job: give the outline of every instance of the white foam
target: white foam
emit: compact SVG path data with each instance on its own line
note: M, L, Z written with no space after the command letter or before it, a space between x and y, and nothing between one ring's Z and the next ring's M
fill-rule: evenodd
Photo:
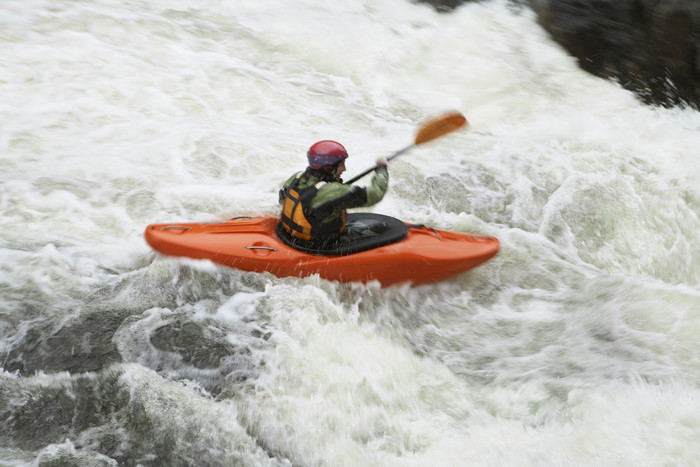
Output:
M159 424L177 419L176 432L199 437L184 420L193 414L219 450L234 418L237 443L258 442L281 464L383 465L682 464L696 461L698 349L697 342L700 231L697 150L700 145L700 113L691 110L644 107L618 85L586 75L537 25L532 14L503 0L466 4L450 15L438 14L426 5L390 0L324 3L303 0L254 2L99 0L79 2L4 0L0 6L0 122L0 258L0 336L4 353L41 321L59 327L89 310L135 310L113 337L121 357L132 363L124 379ZM210 262L156 258L142 238L144 226L157 221L204 221L233 215L276 212L278 186L292 173L305 167L305 151L316 139L338 139L349 149L348 178L409 143L421 121L452 107L465 112L472 129L419 147L391 163L390 193L373 210L434 227L496 235L503 246L498 256L480 268L440 284L383 290L376 283L366 286L229 271ZM227 342L248 348L256 370L242 386L225 374L220 382L227 399L221 412L204 389L174 388L169 379L217 378L215 370L198 371L166 366L180 358L154 350L149 334L172 316L215 325ZM55 449L75 449L63 440Z

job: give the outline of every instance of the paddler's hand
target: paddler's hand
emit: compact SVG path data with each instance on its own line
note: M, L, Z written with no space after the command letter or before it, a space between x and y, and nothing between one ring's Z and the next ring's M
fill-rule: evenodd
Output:
M387 168L388 162L387 158L385 157L381 157L376 160L376 167L379 168Z

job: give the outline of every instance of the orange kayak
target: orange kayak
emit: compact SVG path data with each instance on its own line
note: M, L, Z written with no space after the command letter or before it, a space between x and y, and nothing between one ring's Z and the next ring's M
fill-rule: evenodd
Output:
M245 271L268 272L279 277L292 276L302 277L315 274L325 279L346 282L363 282L378 281L385 286L403 283L418 285L442 280L476 267L493 257L499 251L499 242L495 237L438 230L425 226L408 224L392 217L370 213L349 213L347 219L348 239L335 250L314 250L294 245L278 227L278 218L267 217L237 218L219 222L201 223L154 224L146 226L145 239L152 248L165 255L211 260L216 263Z

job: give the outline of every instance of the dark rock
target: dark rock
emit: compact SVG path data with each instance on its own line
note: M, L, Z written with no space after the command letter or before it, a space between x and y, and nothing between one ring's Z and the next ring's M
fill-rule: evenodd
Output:
M189 426L167 418L179 413L179 408L170 402L172 395L155 387L152 400L145 392L134 391L134 387L128 376L122 380L123 368L117 365L96 373L51 378L35 377L0 380L0 447L30 451L44 450L33 465L63 466L86 465L115 465L146 465L160 466L183 465L220 465L212 461L220 454L213 453L194 436L187 436L183 430ZM229 461L221 465L238 465Z
M539 23L567 50L576 58L583 69L597 76L616 79L623 87L636 93L644 102L666 106L685 103L697 108L700 103L700 64L697 60L700 52L700 3L695 0L671 0L660 2L656 0L530 0L530 4L537 14Z
M149 333L149 342L157 352L150 355L144 363L157 371L167 371L169 375L185 379L195 380L211 395L217 397L225 397L236 392L257 374L257 368L263 364L254 354L253 350L267 345L266 341L269 335L256 327L237 326L235 331L236 343L229 342L226 331L220 328L220 324L214 320L205 320L201 322L186 321L181 317L173 316L172 321L157 328Z
M0 445L9 446L17 446L23 449L36 450L53 443L58 443L68 438L76 438L81 431L113 421L114 414L130 403L130 394L119 382L120 372L109 370L97 377L86 375L79 375L69 380L57 379L50 382L41 379L27 383L22 379L0 381L0 418L3 422L0 429Z
M441 12L450 12L462 4L474 0L417 0L421 3L425 3L430 5L438 11Z
M213 336L207 335L199 324L192 322L183 323L178 322L162 326L154 331L149 339L156 349L177 353L184 362L201 369L212 368L218 368L221 364L221 360L228 356L236 354L239 350L233 345L225 341L225 335ZM209 328L207 334L212 334Z
M646 103L667 106L685 104L700 109L700 2L695 0L522 0L513 3L529 5L536 13L540 24L559 43L576 58L583 69L599 77L615 79L625 88L633 92ZM453 0L418 0L432 5L439 11L452 11L460 2Z
M7 372L18 371L23 375L30 375L37 371L54 372L65 371L81 373L97 370L122 360L112 340L114 333L125 318L134 312L130 310L94 310L85 313L54 331L55 323L49 321L31 328L10 352L0 360Z

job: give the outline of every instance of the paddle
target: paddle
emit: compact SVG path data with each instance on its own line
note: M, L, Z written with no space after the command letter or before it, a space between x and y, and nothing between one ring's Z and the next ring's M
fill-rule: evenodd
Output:
M455 131L463 127L468 127L468 123L465 117L460 113L456 111L452 111L441 116L430 120L420 126L417 132L413 143L396 152L387 158L387 162L405 153L419 145L428 142ZM343 184L350 184L370 173L376 170L376 166L366 170L358 175L347 181Z

